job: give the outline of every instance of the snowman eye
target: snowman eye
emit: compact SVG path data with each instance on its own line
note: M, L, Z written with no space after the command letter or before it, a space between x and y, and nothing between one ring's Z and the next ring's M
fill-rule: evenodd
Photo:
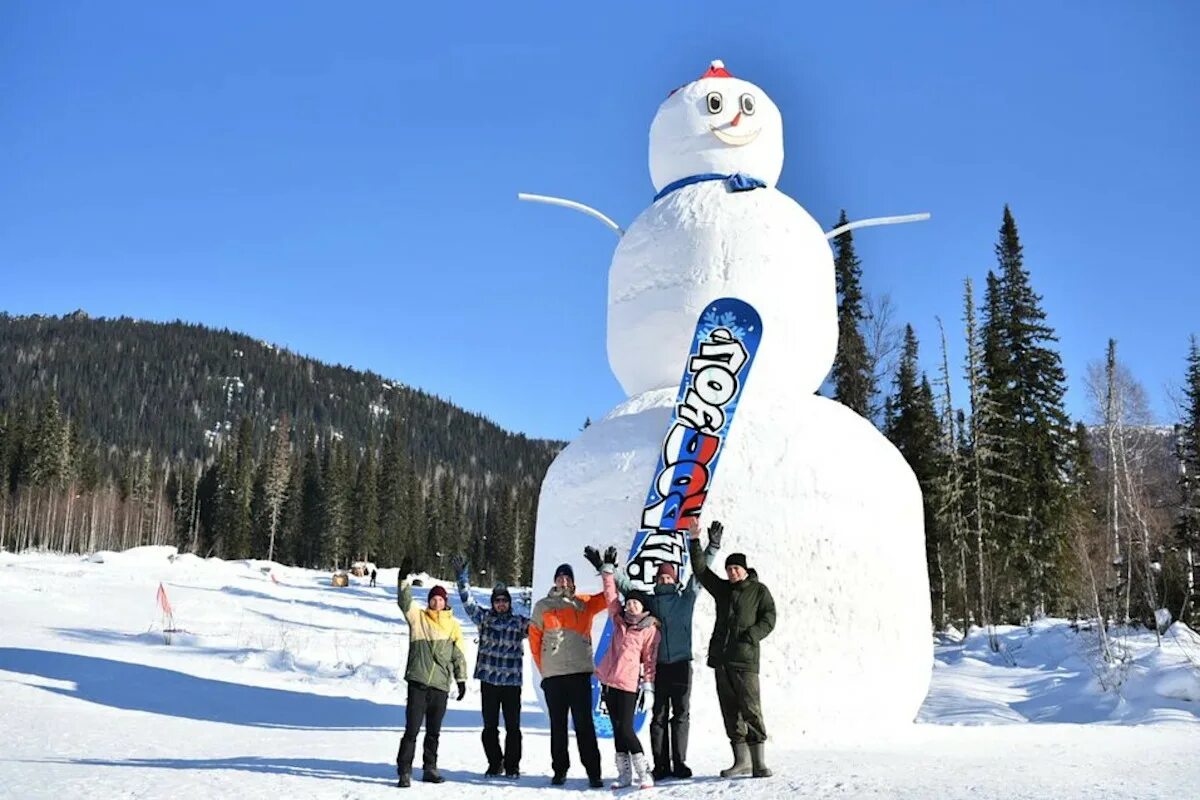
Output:
M743 94L740 98L740 108L742 113L747 116L753 115L755 111L755 100L752 94Z
M707 96L706 101L708 112L711 114L717 114L721 112L723 108L723 96L718 92L710 92Z

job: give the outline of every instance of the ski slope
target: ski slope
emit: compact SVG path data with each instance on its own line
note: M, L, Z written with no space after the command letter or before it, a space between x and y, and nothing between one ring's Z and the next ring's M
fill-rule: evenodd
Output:
M348 589L331 588L328 574L264 564L177 557L167 547L83 557L0 553L0 798L120 797L359 798L455 796L465 790L486 797L555 797L565 789L549 786L549 734L526 671L523 777L516 783L484 777L476 682L462 702L451 701L441 741L440 765L449 783L395 789L394 760L403 718L406 630L395 603L395 570L380 571L378 589L356 578ZM665 783L651 792L661 797L748 798L1043 798L1172 798L1192 796L1200 774L1200 638L1177 624L1158 647L1145 631L1119 636L1128 667L1104 680L1123 679L1120 693L1100 692L1089 654L1092 638L1056 620L999 631L997 653L981 635L937 647L932 686L917 723L899 731L866 731L818 741L808 736L768 743L774 779L725 781L714 776L730 759L721 730L693 726L689 759L698 777L688 784ZM162 581L181 631L166 645L155 592ZM775 687L766 710L768 724L789 714L787 687ZM565 790L601 797L609 790L588 790L572 746L573 767ZM716 704L708 684L698 680L692 704ZM606 779L613 776L611 742L602 742ZM473 666L473 626L460 612Z

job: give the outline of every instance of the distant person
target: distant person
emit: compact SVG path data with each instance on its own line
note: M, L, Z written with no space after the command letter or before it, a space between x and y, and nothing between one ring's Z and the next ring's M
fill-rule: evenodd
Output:
M592 788L603 787L600 757L592 714L591 676L595 665L591 634L593 616L607 608L603 595L576 595L573 568L564 562L554 572L554 584L546 596L535 603L529 631L531 651L539 672L550 720L553 785L563 785L570 765L567 732L568 714L573 720L578 751Z
M369 587L376 587L377 573L376 569L373 567L370 572L370 580Z
M693 646L692 641L693 614L698 591L695 565L687 583L679 583L677 565L663 561L657 568L653 590L644 597L646 608L661 624L661 641L658 648L652 715L649 728L653 767L652 776L657 781L670 777L685 779L692 777L692 771L686 763L690 720L690 693L692 681ZM708 544L704 552L704 564L708 565L719 550L723 528L720 522L714 522L708 529ZM634 586L623 567L613 573L617 589L624 596L628 597ZM687 530L699 529L699 520L689 517Z
M634 727L635 713L640 692L652 703L655 689L655 672L660 644L660 622L646 610L646 596L639 591L629 591L622 605L617 592L614 575L618 555L615 547L608 547L602 561L594 548L587 548L585 555L601 572L604 596L612 623L612 632L609 646L596 671L596 676L604 688L604 699L612 725L618 776L611 788L618 789L630 786L635 779L640 788L651 788L655 783Z
M529 635L530 618L513 612L511 595L504 583L496 583L491 592L489 608L481 608L472 597L467 562L460 556L452 561L456 571L459 596L468 615L477 627L479 644L474 675L480 684L483 723L482 744L488 764L485 775L519 778L522 747L520 721L523 674L524 641ZM505 740L503 750L500 745L499 726L501 711L505 722Z
M765 763L764 746L767 737L761 704L759 678L759 642L773 631L776 620L776 610L770 591L759 580L755 570L748 568L746 555L732 552L725 560L726 580L719 578L706 566L699 541L699 525L689 528L689 547L697 578L716 601L716 615L706 663L714 669L720 708L734 757L733 766L720 772L721 777L735 777L751 774L755 777L769 777L772 773Z
M425 731L423 747L422 781L432 783L445 782L437 767L439 735L451 688L457 684L457 699L462 700L466 691L466 662L460 625L448 607L445 587L435 586L428 590L426 609L419 608L413 605L411 587L403 571L399 575L398 604L409 627L409 644L405 678L407 682L406 725L397 756L398 787L409 787L417 737L424 721Z

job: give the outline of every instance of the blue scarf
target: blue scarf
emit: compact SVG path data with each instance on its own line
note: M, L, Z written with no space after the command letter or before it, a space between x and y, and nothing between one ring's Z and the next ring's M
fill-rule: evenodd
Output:
M753 177L740 173L727 174L711 173L704 173L683 178L670 183L654 196L654 203L676 190L695 183L718 180L725 181L728 192L738 192L747 191L759 188L767 188L765 182Z

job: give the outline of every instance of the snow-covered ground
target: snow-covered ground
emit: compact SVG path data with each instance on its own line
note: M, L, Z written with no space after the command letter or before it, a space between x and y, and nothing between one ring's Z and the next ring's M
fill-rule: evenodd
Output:
M331 588L327 574L263 564L167 557L170 550L146 548L88 559L56 555L0 553L0 798L133 797L395 797L394 759L403 717L406 630L395 606L395 570L381 571L377 589L356 578L350 588ZM771 742L768 751L775 778L726 781L714 776L730 759L720 730L693 727L690 760L699 777L686 785L666 783L653 792L669 797L1091 798L1194 797L1200 771L1200 637L1177 624L1157 649L1152 633L1131 633L1116 640L1129 660L1123 670L1095 673L1092 636L1050 621L999 632L999 653L979 634L937 648L931 691L917 723L904 729ZM486 797L554 796L564 789L549 786L549 731L530 684L525 693L523 777L516 783L482 777L477 685L473 681L464 702L451 702L441 742L441 766L450 782L440 786L416 784L402 796L454 796L465 790ZM155 597L161 580L174 608L177 632L167 646ZM766 721L787 715L787 690L773 692ZM589 791L572 747L575 763L566 789ZM715 704L715 698L698 686L693 704ZM611 744L603 742L606 777L612 777ZM1100 691L1099 681L1121 681L1120 693ZM473 665L473 627L462 617Z

